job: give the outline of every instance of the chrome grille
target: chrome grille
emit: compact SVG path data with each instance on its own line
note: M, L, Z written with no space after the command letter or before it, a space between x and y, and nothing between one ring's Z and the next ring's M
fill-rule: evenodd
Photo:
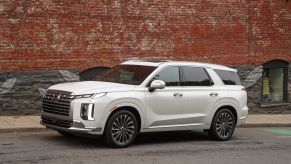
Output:
M70 98L70 96L71 92L68 92L56 90L48 90L48 91L44 97L43 96L42 109L43 111L49 113L57 114L67 116L69 115L70 106L70 102L74 99Z

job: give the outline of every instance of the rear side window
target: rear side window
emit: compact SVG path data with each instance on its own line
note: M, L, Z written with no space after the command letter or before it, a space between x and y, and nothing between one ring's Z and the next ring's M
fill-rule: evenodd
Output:
M181 67L183 76L183 80L182 85L185 86L209 86L213 83L212 82L205 70L205 69L197 67Z
M237 72L230 71L220 70L215 70L215 71L222 80L225 85L242 85L239 77L237 73Z

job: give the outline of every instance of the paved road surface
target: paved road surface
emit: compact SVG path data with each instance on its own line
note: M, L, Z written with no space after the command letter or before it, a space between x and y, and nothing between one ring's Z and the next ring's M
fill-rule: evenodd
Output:
M229 164L248 164L253 163L260 164L291 164L291 128L281 127L283 128L238 128L235 133L233 139L227 142L211 141L206 134L199 132L182 132L160 133L152 133L139 135L134 145L128 148L122 149L112 149L105 146L97 139L80 138L76 137L70 138L61 137L58 133L51 131L47 132L19 133L0 133L0 163L75 163L79 164L86 163L106 163L110 164L117 163L122 163L126 164L131 163L174 163L181 164L194 163L201 164L205 163L214 164L224 163Z

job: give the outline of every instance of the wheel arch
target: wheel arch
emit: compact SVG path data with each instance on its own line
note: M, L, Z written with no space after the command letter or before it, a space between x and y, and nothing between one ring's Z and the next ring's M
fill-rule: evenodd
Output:
M215 114L214 115L218 112L223 109L229 109L233 114L235 118L235 124L237 124L238 116L236 109L232 106L230 105L226 105L222 106L216 110Z
M236 124L237 124L239 117L240 113L239 112L240 107L238 102L237 102L233 99L226 99L222 100L216 103L216 104L213 109L216 109L209 115L211 116L211 120L210 125L211 125L213 119L216 113L220 110L225 109L225 108L230 110L234 115L235 116Z
M109 118L115 113L119 111L124 110L131 112L135 117L137 119L138 127L138 132L140 132L141 128L143 125L142 119L142 115L140 111L139 111L137 106L132 104L121 104L114 106L109 112L107 118L106 116L106 120L104 122L104 130L107 125Z

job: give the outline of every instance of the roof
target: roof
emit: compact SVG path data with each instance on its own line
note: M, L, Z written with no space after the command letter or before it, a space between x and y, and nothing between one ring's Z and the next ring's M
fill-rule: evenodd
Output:
M223 65L214 64L199 62L195 62L179 61L161 60L130 60L122 63L120 64L135 65L139 65L154 66L158 67L159 66L171 65L182 66L193 66L209 68L223 70L232 71L236 71L234 72L238 71L234 69Z

